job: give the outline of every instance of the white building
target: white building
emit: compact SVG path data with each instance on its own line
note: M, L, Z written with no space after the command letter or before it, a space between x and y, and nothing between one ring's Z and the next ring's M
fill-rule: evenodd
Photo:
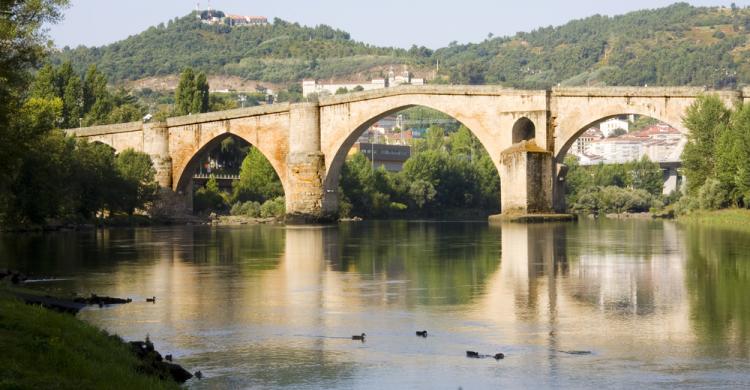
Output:
M618 118L612 118L602 122L599 125L599 129L604 136L605 137L609 137L614 134L616 130L621 129L627 133L629 130L629 123L627 119Z
M590 128L575 140L570 150L572 154L580 157L588 153L591 142L603 139L604 137L600 130L596 128Z
M401 74L397 76L391 68L387 78L372 79L370 83L356 83L352 82L346 83L330 83L328 84L320 83L316 80L303 80L302 84L303 90L303 96L307 97L312 94L316 94L320 96L327 96L336 94L338 90L345 89L350 92L356 89L360 89L366 91L381 89L405 84L418 85L424 85L426 81L422 78L413 78L411 74L406 70Z
M635 139L630 137L617 137L613 138L607 138L597 141L591 142L589 149L590 154L603 157L602 161L606 164L615 163L625 163L631 161L640 159L643 154L643 141L639 139Z

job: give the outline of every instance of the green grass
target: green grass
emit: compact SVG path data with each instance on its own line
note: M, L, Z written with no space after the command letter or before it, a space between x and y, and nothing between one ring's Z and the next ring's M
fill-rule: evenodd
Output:
M678 218L678 221L683 223L706 226L717 227L750 232L750 210L744 209L724 209L726 210L708 211L698 211Z
M36 306L26 305L10 296L0 286L0 389L179 389L176 383L163 381L137 372L139 361L122 340L96 328L70 315L58 313Z

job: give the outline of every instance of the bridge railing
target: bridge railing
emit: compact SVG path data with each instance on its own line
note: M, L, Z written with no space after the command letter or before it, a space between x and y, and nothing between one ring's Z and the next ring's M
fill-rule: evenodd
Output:
M205 179L207 180L212 178L212 177L216 179L217 180L238 180L240 179L240 175L236 174L212 174L202 173L198 173L193 175L193 179Z

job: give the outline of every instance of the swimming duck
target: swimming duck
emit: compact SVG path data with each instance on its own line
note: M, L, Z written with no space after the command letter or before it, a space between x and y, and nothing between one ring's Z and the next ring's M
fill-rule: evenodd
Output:
M493 359L500 360L505 358L503 357L505 357L503 353L496 353L493 357L495 358Z
M423 331L416 331L416 336L423 337L425 337L426 338L428 334L426 330L421 330Z
M155 303L156 301L156 297L154 296L151 298L147 298L146 301L148 302Z
M194 374L195 377L200 380L201 379L203 378L203 375L201 371L196 371Z
M356 340L365 341L366 334L364 333L360 334L362 335L354 335L352 336L352 340Z
M470 358L480 358L480 356L478 352L474 351L466 351L466 356Z
M173 356L170 354L169 354L165 356L165 360L169 361L170 362L174 361L173 360Z

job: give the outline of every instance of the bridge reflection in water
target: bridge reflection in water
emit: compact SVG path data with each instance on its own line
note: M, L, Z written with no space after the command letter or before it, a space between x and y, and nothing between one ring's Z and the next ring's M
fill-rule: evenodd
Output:
M684 229L665 221L582 221L576 224L503 225L490 227L483 223L375 222L324 227L297 227L256 226L239 228L190 227L101 231L94 233L46 236L0 237L0 264L40 274L72 276L55 287L134 297L156 295L158 304L136 303L110 309L85 311L81 317L129 339L149 335L165 350L174 351L180 361L213 375L216 385L318 387L370 387L425 383L420 371L429 370L440 383L479 386L493 384L522 386L607 384L623 376L670 379L676 364L682 368L680 375L697 378L713 369L750 356L750 301L737 291L750 291L750 259L747 236L722 234L702 228ZM510 356L504 367L536 373L528 377L502 377L480 371L462 356L464 350L473 348L493 353L499 347ZM578 361L559 351L591 350L594 357ZM429 343L414 343L414 329L429 329ZM353 343L345 337L365 331L368 343ZM741 381L748 377L733 373Z

